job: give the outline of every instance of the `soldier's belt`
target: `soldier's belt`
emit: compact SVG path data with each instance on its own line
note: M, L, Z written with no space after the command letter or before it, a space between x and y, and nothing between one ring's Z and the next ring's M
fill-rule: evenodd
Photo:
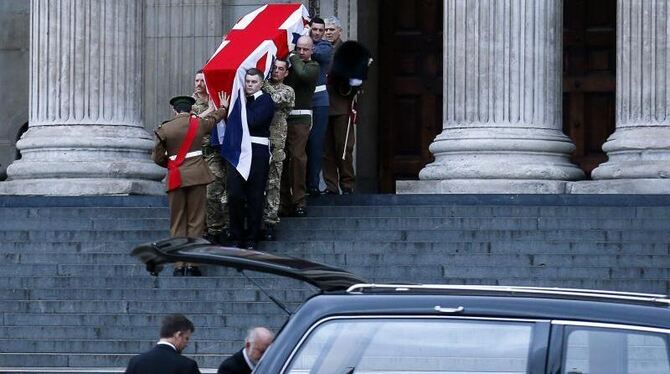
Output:
M306 115L312 116L312 110L291 110L291 113L290 111L289 116L293 116Z
M321 91L326 91L326 85L320 85L315 87L314 93L323 92Z
M202 151L200 150L196 151L188 152L185 157L185 158L189 158L198 156L202 155ZM169 156L169 159L174 161L177 157L176 155L173 155Z
M265 137L259 137L251 136L250 138L252 143L269 146L270 143L269 138Z

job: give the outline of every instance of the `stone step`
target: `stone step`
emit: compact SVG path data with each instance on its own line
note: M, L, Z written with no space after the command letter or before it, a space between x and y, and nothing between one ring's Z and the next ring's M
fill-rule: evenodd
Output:
M394 252L398 254L407 252L418 253L430 253L436 251L447 254L460 252L476 254L481 253L515 254L530 253L561 254L588 254L592 253L658 255L670 254L670 242L651 242L647 243L627 242L580 242L577 237L573 242L564 241L509 240L481 241L470 240L456 241L443 241L431 240L415 241L385 240L367 241L345 240L304 240L296 239L270 242L261 242L259 248L268 252L297 257L311 257L327 254L362 252L374 254ZM7 254L20 254L22 259L28 260L28 256L39 255L42 260L52 256L48 261L53 264L53 258L59 258L73 254L82 255L114 254L131 258L130 249L144 242L41 242L37 243L23 242L0 242L0 256Z
M136 326L130 329L125 329L118 325L112 326L0 326L0 338L5 339L13 338L18 339L53 340L66 338L68 340L72 339L79 340L95 339L122 340L130 341L151 339L156 337L159 326ZM196 327L196 335L198 339L229 341L233 341L244 336L249 326L229 326L222 327Z
M108 374L125 373L125 367L80 367L76 368L72 367L60 367L47 366L43 367L0 367L0 374L27 374L31 373L48 374ZM207 368L199 367L200 372L204 374L216 374L217 370L216 368Z
M253 314L266 313L270 311L281 314L281 310L270 301L262 301L239 303L230 303L225 300L215 301L204 300L174 301L133 301L63 300L0 300L0 312L5 313L85 313L121 314L164 313L172 313L205 314L209 313L224 314L248 313ZM284 303L293 311L303 300L299 302L288 302Z
M109 339L83 339L69 338L65 340L61 338L50 339L46 338L32 341L17 339L0 339L3 345L0 349L1 353L24 352L47 353L67 353L71 352L88 353L103 353L116 352L126 354L138 353L151 349L156 343L157 339L153 336L148 339L125 339L121 340ZM184 352L188 355L195 354L224 354L224 352L234 352L240 349L237 336L235 340L213 339L205 339L198 336L199 328Z
M167 314L159 313L125 314L91 314L79 313L57 314L31 313L4 313L1 326L104 326L124 326L128 328L153 326L158 330L162 318ZM235 315L222 315L213 313L201 314L189 314L189 317L197 327L206 326L212 328L224 328L228 326L244 326L251 320L264 325L278 326L285 322L287 316L282 314L264 313L257 314ZM0 351L4 350L7 344L0 345ZM155 343L153 336L151 341Z
M23 365L29 362L30 366L67 367L125 367L129 360L136 354L115 354L93 353L87 354L65 353L0 353L0 367L14 366L15 367ZM196 354L188 356L196 361L200 367L211 368L215 368L228 356L221 354Z

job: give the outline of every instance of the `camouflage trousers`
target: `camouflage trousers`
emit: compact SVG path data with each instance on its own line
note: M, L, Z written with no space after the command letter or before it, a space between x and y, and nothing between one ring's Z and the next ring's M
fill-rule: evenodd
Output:
M228 227L229 219L226 189L226 185L227 163L222 158L219 152L208 144L206 147L203 143L203 155L206 162L215 179L213 182L207 185L206 223L207 227L207 233L214 235L220 234L224 229Z
M265 194L265 203L263 219L265 225L274 225L279 223L278 213L280 204L280 185L283 166L283 161L280 161L273 158L269 166L268 179Z

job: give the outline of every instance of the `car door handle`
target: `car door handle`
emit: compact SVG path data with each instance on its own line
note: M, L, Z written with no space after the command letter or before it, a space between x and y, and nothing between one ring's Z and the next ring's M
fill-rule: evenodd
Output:
M438 312L445 313L460 313L464 311L464 307L460 306L455 308L445 308L438 305L434 307L434 310Z

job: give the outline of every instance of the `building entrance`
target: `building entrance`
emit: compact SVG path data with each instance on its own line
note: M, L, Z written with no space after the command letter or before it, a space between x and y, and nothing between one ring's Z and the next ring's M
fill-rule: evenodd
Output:
M379 160L379 192L394 193L396 180L415 180L423 167L434 160L428 148L434 139L442 130L442 89L444 2L437 0L410 1L388 0L379 3L379 127L378 138ZM571 160L589 175L592 170L607 159L601 147L615 128L616 51L616 0L564 0L563 23L563 130L572 140L576 147Z

